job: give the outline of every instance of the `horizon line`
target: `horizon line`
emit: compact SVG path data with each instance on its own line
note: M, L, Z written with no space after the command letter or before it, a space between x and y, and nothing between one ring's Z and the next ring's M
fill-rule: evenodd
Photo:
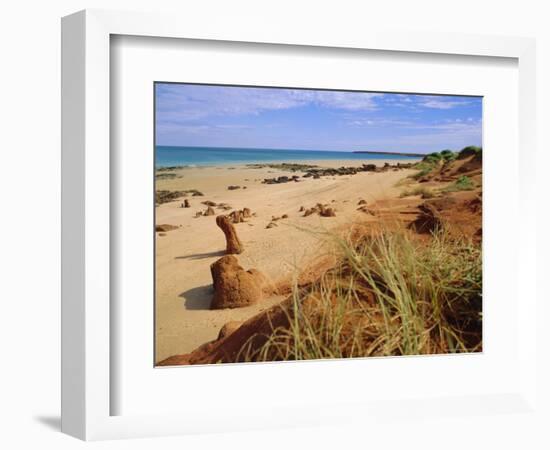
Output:
M414 156L417 155L427 155L434 152L421 153L419 152L395 151L373 150L327 150L321 149L313 150L309 149L291 148L258 147L236 147L214 146L179 145L155 144L155 148L158 147L192 148L205 149L211 148L222 149L263 150L302 151L321 152L354 153L362 153L366 152L370 153L391 154L410 154Z

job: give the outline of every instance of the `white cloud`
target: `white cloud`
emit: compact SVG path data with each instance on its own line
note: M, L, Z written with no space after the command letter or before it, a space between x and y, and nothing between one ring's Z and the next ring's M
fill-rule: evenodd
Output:
M421 101L419 104L424 107L428 108L445 110L454 108L458 106L468 105L470 102L462 100L457 100L455 101L451 100L433 99L429 99L425 101Z
M214 116L232 116L258 114L263 111L289 109L310 105L352 111L371 111L377 108L375 99L383 94L334 91L322 91L287 89L261 88L249 88L191 85L159 85L157 89L157 112L162 122L174 122L179 123Z
M349 124L353 126L357 126L361 127L366 126L373 127L371 126L382 127L406 127L413 126L414 122L402 120L386 119L373 119L359 118L355 118L350 120Z

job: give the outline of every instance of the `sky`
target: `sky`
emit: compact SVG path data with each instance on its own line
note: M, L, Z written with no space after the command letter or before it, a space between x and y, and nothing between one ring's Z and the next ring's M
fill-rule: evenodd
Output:
M187 146L351 151L356 150L424 153L446 149L459 150L467 145L482 145L482 97L476 97L314 90L157 83L155 87L156 113L156 145Z

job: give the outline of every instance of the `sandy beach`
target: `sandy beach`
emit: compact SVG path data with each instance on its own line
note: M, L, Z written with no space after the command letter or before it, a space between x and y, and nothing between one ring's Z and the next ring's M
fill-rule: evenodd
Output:
M321 236L313 232L342 229L356 222L368 220L370 216L358 210L358 202L363 199L369 204L382 200L398 197L403 188L395 187L399 181L415 171L411 169L381 172L360 172L354 175L324 176L318 179L302 178L297 182L278 184L262 184L263 179L281 176L293 176L291 172L266 167L252 168L245 165L226 165L222 166L183 168L173 171L171 177L157 177L156 190L199 190L204 196L187 196L191 207L182 209L182 199L161 204L156 207L156 223L172 225L178 228L164 233L156 233L156 362L160 361L172 355L188 353L205 343L217 338L220 328L228 322L245 320L281 301L283 296L272 296L257 304L243 308L216 310L209 310L212 294L212 279L209 266L224 255L225 237L215 222L215 215L195 217L196 213L207 208L202 202L226 203L233 209L249 208L255 216L235 226L246 251L236 257L245 269L255 268L267 275L274 284L291 279L326 253ZM302 163L328 167L355 167L364 164L374 164L414 162L413 158L405 160L372 160L306 161ZM328 204L336 211L336 217L322 217L316 214L305 217L300 207L311 208L318 203ZM277 226L266 228L273 217L289 216L275 222ZM230 191L227 186L241 186ZM224 213L216 208L216 215Z

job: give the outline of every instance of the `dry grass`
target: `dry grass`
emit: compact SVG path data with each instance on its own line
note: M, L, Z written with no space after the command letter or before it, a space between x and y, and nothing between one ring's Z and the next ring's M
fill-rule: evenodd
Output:
M400 199L401 198L420 195L422 199L429 199L435 197L436 194L431 190L425 187L421 186L418 186L411 189L403 191L400 195Z
M337 239L341 260L340 264L311 286L293 291L291 307L287 309L290 327L275 329L265 344L258 349L246 344L239 354L249 361L295 360L397 355L411 355L481 351L482 342L481 249L468 241L452 239L443 229L429 239L420 240L417 236L405 230L393 230L387 229L356 240Z

